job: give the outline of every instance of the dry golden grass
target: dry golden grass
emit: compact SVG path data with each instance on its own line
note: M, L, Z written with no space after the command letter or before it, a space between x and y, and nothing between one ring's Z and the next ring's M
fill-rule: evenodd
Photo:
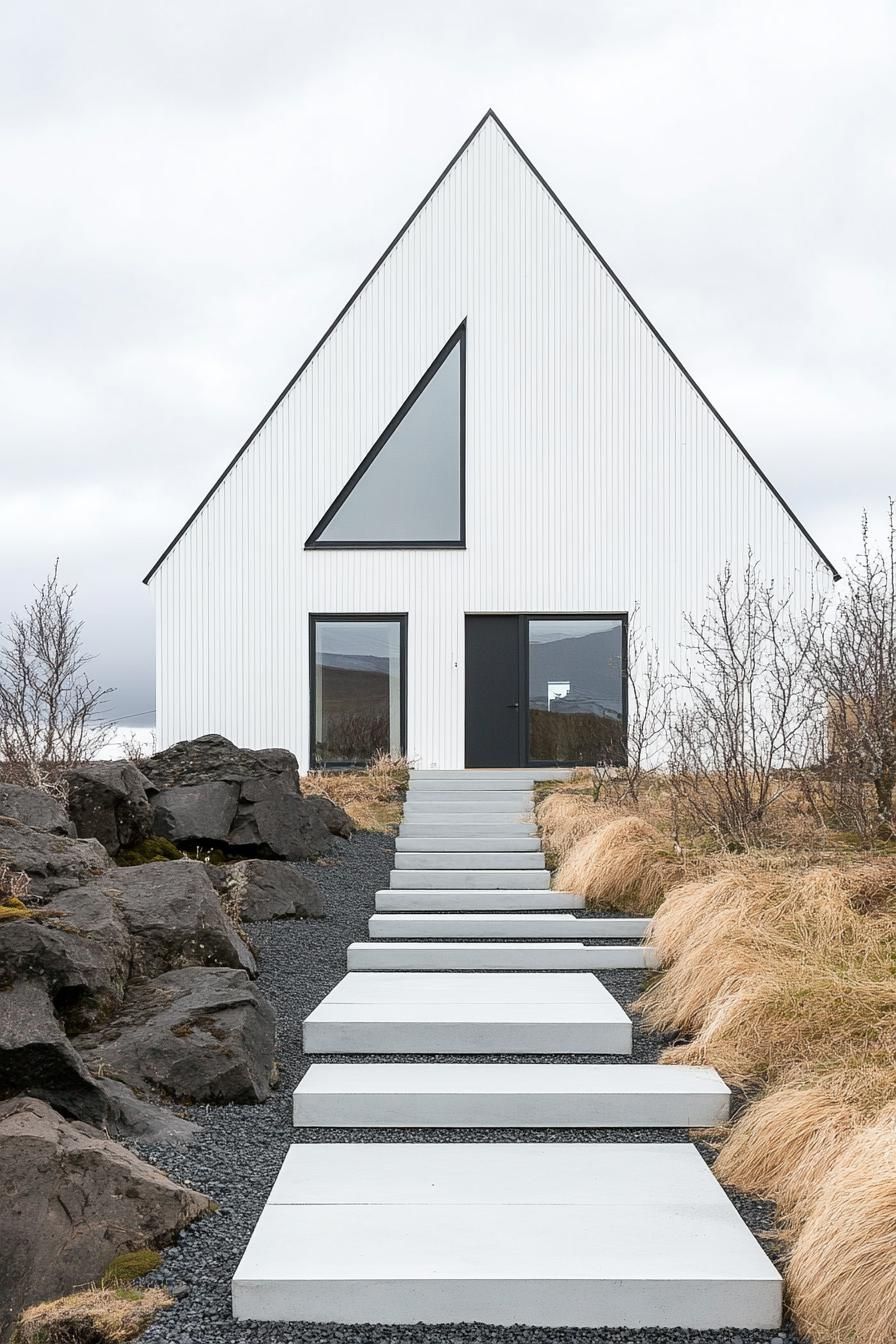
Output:
M313 771L302 777L302 791L310 795L323 795L345 810L359 830L385 832L395 829L400 822L403 796L408 783L408 763L404 759L380 755L363 771Z
M793 1246L787 1275L791 1309L798 1327L816 1344L892 1344L896 1336L896 1103L883 1108L877 1118L854 1134L818 1187Z
M872 858L856 839L830 830L790 785L764 840L766 848L730 854L685 831L685 857L673 843L661 793L651 789L632 816L582 790L558 789L540 804L537 813L546 841L562 858L555 884L584 892L591 903L653 914L650 937L664 969L638 1001L646 1025L687 1038L663 1053L667 1063L710 1065L754 1097L727 1132L714 1168L720 1179L746 1192L776 1202L781 1228L793 1247L787 1279L797 1322L815 1344L896 1344L896 856L884 846Z
M683 879L687 870L684 858L650 823L637 816L622 816L605 822L596 830L582 838L569 849L556 874L555 885L559 889L583 894L591 906L606 906L635 914L652 915L660 905L667 891Z
M855 1079L848 1073L835 1074L814 1080L796 1080L771 1089L754 1101L735 1122L713 1167L718 1179L748 1194L775 1201L782 1224L791 1229L799 1227L822 1182L836 1165L856 1132L868 1121L869 1094L896 1096L896 1067L873 1078L866 1076Z
M606 811L594 801L591 789L577 789L564 788L551 791L536 805L535 814L542 836L543 847L557 863L562 862L573 846L594 831L606 818Z
M74 1294L30 1307L22 1313L13 1336L14 1344L118 1344L135 1338L142 1333L159 1310L172 1304L172 1298L162 1289L104 1288L93 1287Z

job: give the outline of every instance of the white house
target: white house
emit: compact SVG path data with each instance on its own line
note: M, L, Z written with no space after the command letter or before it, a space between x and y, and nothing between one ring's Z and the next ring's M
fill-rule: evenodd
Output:
M247 746L287 745L307 764L345 765L384 750L406 753L423 767L504 766L590 761L624 751L626 620L634 607L663 655L672 657L683 636L683 611L699 612L708 586L727 560L740 565L751 548L766 575L800 602L836 577L826 557L496 116L484 117L147 577L156 609L158 730L161 743L216 730Z

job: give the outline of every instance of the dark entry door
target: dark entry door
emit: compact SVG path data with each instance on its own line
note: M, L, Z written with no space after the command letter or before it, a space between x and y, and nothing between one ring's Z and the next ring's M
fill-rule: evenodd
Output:
M485 767L515 767L521 765L520 690L520 620L518 616L466 616L465 624L465 763L468 768Z

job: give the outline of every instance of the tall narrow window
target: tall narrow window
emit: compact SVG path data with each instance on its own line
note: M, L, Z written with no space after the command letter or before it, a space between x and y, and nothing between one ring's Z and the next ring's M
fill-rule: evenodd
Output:
M464 542L464 432L465 338L463 325L451 338L308 538L307 548L461 547Z
M528 760L570 764L625 763L625 702L624 625L621 619L559 618L528 620Z
M311 618L312 706L312 763L317 766L346 766L364 764L381 752L397 755L404 754L404 695L405 617L317 616Z

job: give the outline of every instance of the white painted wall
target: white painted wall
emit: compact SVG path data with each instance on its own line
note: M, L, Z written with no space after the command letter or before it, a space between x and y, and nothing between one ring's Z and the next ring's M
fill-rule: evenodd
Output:
M831 572L494 120L489 118L334 331L150 581L156 605L158 744L216 730L246 746L287 745L307 764L309 731L308 612L408 612L408 750L426 768L463 765L463 613L641 610L641 625L670 658L682 639L682 611L699 611L708 585L727 559L740 566L750 546L766 574L803 603L814 583L827 592ZM463 551L304 551L305 538L462 319L467 318L467 549Z

